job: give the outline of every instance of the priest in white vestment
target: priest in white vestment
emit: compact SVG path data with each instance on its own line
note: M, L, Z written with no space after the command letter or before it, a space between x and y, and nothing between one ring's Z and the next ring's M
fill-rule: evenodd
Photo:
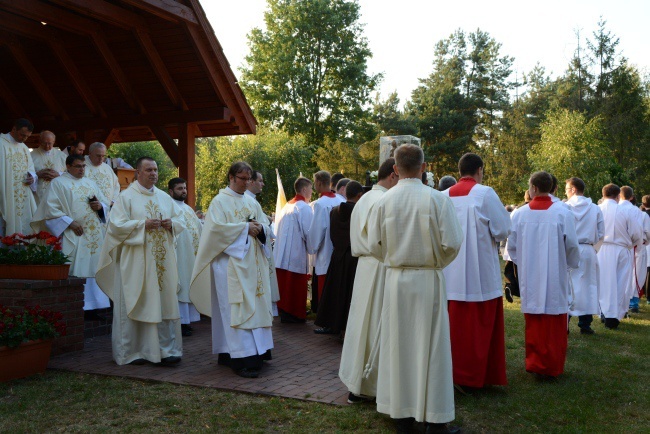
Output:
M0 135L0 236L21 233L27 235L33 233L30 224L36 208L36 204L33 193L37 191L38 179L28 147L24 143L30 136L34 127L28 119L18 119L9 133Z
M73 142L62 151L66 157L70 155L79 155L83 156L85 152L86 147L85 143L80 140L76 140L71 141Z
M375 206L376 210L368 224L368 244L373 256L384 263L386 270L383 307L381 317L377 393L377 410L397 420L398 429L407 431L414 420L431 424L431 429L437 432L457 432L443 425L455 418L452 366L445 280L442 271L457 255L463 241L463 234L451 200L436 190L422 184L421 175L426 169L423 152L417 145L403 144L395 151L396 171L400 178L397 185L385 193Z
M198 249L202 229L202 225L195 212L185 201L187 198L187 185L186 180L176 177L168 181L168 192L180 210L185 230L176 236L176 252L178 267L179 286L178 299L181 320L182 336L191 336L193 331L190 325L191 322L196 322L200 321L200 315L194 306L190 301L189 292L191 277Z
M193 272L189 297L201 314L212 316L212 334L213 354L219 354L218 364L229 365L238 375L248 378L255 378L259 376L263 360L268 360L273 347L272 330L272 307L269 267L270 247L270 225L261 223L266 219L259 203L244 194L253 171L247 163L238 162L231 165L228 174L229 186L221 190L211 203L207 213Z
M575 217L575 224L580 252L580 263L579 267L570 271L570 276L573 293L573 304L569 312L570 317L577 316L581 334L589 335L594 334L591 324L593 320L593 315L599 314L599 286L600 272L595 248L604 238L604 222L603 215L599 207L592 202L590 198L584 196L585 182L579 178L573 177L566 180L565 192L568 199L566 203Z
M306 243L308 233L313 217L313 211L307 202L312 194L312 183L308 178L298 177L294 183L295 196L285 204L275 223L277 235L273 252L280 293L280 300L278 304L279 315L282 323L304 323L306 319L306 307L308 287L309 261Z
M314 187L320 198L310 204L313 212L313 218L307 236L307 247L309 254L313 255L313 260L316 279L317 283L316 288L312 288L312 311L316 313L318 305L318 301L322 295L324 285L329 264L333 250L333 246L330 236L330 212L333 207L337 206L346 200L330 191L331 181L331 177L328 171L320 171L314 174Z
M451 198L464 234L463 244L458 255L450 265L444 269L447 292L454 377L454 384L474 388L480 388L490 385L507 386L502 282L498 248L501 242L507 239L511 225L510 215L493 189L482 184L484 165L480 156L473 153L465 153L458 162L460 178L456 184L442 193Z
M368 377L364 377L365 366L374 362L371 358L375 347L375 355L378 349L379 328L384 292L385 268L382 262L372 256L368 242L368 224L373 215L376 204L388 190L396 185L399 179L394 170L395 159L391 157L382 163L378 171L377 182L370 191L366 192L356 204L352 213L350 225L351 254L359 258L357 266L347 326L340 363L339 376L349 390L348 403L362 402L369 397L376 397L377 389L377 369L370 370Z
M39 147L35 149L30 153L33 161L35 170L39 180L35 198L37 203L45 197L51 181L62 174L66 169L66 155L54 146L56 138L52 132L48 131L42 131L39 135Z
M567 344L567 315L569 307L569 267L574 269L579 266L580 256L573 214L563 202L553 202L549 194L552 184L551 174L545 172L534 172L529 181L529 189L532 200L512 215L512 223L511 234L508 240L508 252L511 259L517 266L521 299L521 310L525 317L526 328L525 332L526 352L525 367L527 371L539 375L543 378L556 377L564 372Z
M86 163L83 156L74 155L67 157L66 166L67 172L53 179L46 194L41 200L31 225L35 231L47 231L58 237L62 235L62 250L71 260L70 275L87 279L84 288L84 312L111 307L109 299L98 287L95 280L95 274L105 234L105 224L109 210L107 201L94 181L84 177Z
M174 239L184 228L179 209L169 195L154 186L158 179L157 163L149 157L141 157L136 164L136 181L120 194L112 209L107 232L100 258L96 278L98 284L114 303L112 335L113 358L118 365L152 363L173 366L182 360L182 343L178 297L178 269L174 247Z
M89 154L86 158L87 165L86 176L95 181L102 191L104 195L109 201L111 206L116 201L120 191L120 186L119 181L113 170L109 165L105 164L106 154L106 147L103 143L95 142L89 146Z
M605 319L605 327L609 329L616 329L628 310L634 276L634 247L643 243L643 229L635 215L635 210L633 206L619 205L620 187L614 184L608 184L602 188L603 201L599 206L603 214L605 232L603 241L597 254L600 270L600 290L599 301L601 314Z

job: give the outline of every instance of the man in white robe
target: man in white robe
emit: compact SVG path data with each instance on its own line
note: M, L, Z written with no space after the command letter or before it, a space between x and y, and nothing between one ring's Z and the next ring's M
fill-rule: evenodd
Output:
M384 298L381 321L377 392L377 410L395 419L399 430L407 432L414 420L427 423L429 432L457 432L458 428L451 428L444 425L455 418L452 366L445 282L442 271L456 256L462 244L463 234L451 200L436 190L422 184L421 175L426 169L422 148L404 143L395 152L395 169L400 178L397 185L385 193L375 206L376 210L368 224L368 244L373 256L384 263L386 270Z
M569 268L577 268L580 261L580 254L575 227L575 218L566 205L560 202L553 202L550 193L553 180L548 172L535 172L530 176L529 187L531 202L512 214L511 234L508 240L508 252L511 259L517 266L519 285L521 296L521 310L525 317L526 371L536 374L545 379L556 377L564 372L567 344L567 315L569 307Z
M105 163L106 155L106 147L103 143L95 142L89 146L89 153L86 157L87 167L86 172L86 176L95 181L102 191L104 195L109 201L111 206L116 201L120 191L120 186L119 181L113 170Z
M245 194L253 170L246 162L232 164L228 173L229 186L221 190L211 203L207 213L193 272L189 296L199 312L212 317L212 334L213 354L219 354L219 364L228 365L239 375L246 378L258 378L263 362L270 358L270 351L273 347L271 295L269 267L270 248L266 245L270 240L270 225L259 223L265 218L260 204Z
M573 177L566 180L565 192L568 199L567 203L575 218L575 224L580 252L580 264L578 268L570 270L573 304L569 312L570 317L577 316L581 334L591 335L595 333L591 327L594 314L599 314L599 277L600 271L595 246L603 240L604 234L604 222L603 215L599 207L592 202L590 198L584 196L585 184L580 178Z
M600 290L599 301L601 313L605 320L605 327L609 329L616 329L628 310L633 281L634 265L634 246L642 244L643 230L634 214L633 206L628 207L619 205L620 188L614 184L608 184L602 188L603 201L599 206L603 214L605 231L604 238L597 254L600 270Z
M178 299L182 333L184 337L191 336L193 330L190 325L191 322L196 322L200 321L200 315L194 306L190 301L189 294L190 281L198 249L202 229L202 225L195 212L185 201L187 198L187 184L185 180L177 177L168 181L168 192L181 211L181 218L186 229L176 237L176 252L178 267L179 288Z
M27 235L33 233L30 224L36 208L36 204L33 193L37 191L38 179L28 147L24 143L30 136L34 127L28 119L18 119L9 133L0 135L0 236L21 233Z
M318 306L318 301L322 295L324 285L329 264L333 250L333 246L330 236L330 211L334 207L345 201L330 190L331 184L331 177L328 171L320 171L314 174L314 187L320 198L310 204L313 212L313 218L307 236L307 248L309 254L314 255L313 262L317 285L312 288L312 303L311 310L316 313Z
M39 136L39 147L32 151L31 155L37 175L39 180L35 198L37 203L45 197L51 181L62 174L66 169L66 155L54 146L56 138L54 134L50 131L42 131Z
M114 303L112 334L113 357L118 365L152 363L163 365L175 365L182 360L182 342L178 301L178 269L174 247L174 239L184 228L179 209L169 195L155 187L158 177L157 163L149 157L141 157L136 164L136 180L119 196L112 209L106 236L100 257L96 279L98 284Z
M480 155L466 152L458 162L460 178L456 184L443 192L453 203L464 234L463 245L458 255L450 265L444 269L447 292L454 378L454 384L474 388L480 388L490 385L507 386L502 282L498 248L501 242L507 239L511 225L510 217L493 188L482 185L484 165Z
M86 147L85 143L79 140L74 140L73 142L62 151L66 157L70 155L84 155Z
M377 182L370 191L366 192L356 204L351 216L350 235L352 256L359 257L354 283L346 333L341 356L339 376L349 390L348 403L355 403L367 400L368 397L376 397L377 389L377 369L370 370L367 378L363 377L366 364L372 364L375 360L370 360L374 347L376 355L378 348L379 328L384 292L385 268L381 262L372 256L368 243L368 224L373 215L376 204L388 190L396 185L399 179L394 170L395 159L391 157L384 161L378 171Z
M280 300L277 305L282 323L304 323L306 318L307 285L309 272L308 267L309 260L307 251L306 240L313 216L313 211L307 202L312 194L312 182L307 178L299 177L294 183L295 196L285 204L280 214L276 219L276 228L277 234L275 247L273 252L280 293Z
M62 235L62 250L71 260L70 275L87 279L84 288L84 312L107 308L111 306L108 297L100 290L95 281L95 275L105 233L105 224L109 209L106 200L94 181L84 177L86 163L82 155L67 156L66 165L67 173L53 179L46 194L40 202L31 225L35 231L45 230L58 237Z

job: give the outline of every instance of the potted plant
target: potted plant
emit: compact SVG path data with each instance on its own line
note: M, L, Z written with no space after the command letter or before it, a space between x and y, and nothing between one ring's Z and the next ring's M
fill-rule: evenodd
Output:
M55 337L65 335L65 324L62 320L62 314L42 309L38 306L25 308L22 312L16 312L0 304L0 382L17 378L21 378L45 371L51 351L52 341Z
M62 252L61 239L45 231L29 235L17 233L0 238L0 278L11 279L56 280L67 279L70 266L70 259Z

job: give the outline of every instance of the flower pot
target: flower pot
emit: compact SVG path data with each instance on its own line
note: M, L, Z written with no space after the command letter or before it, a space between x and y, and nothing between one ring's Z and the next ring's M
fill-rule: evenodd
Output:
M52 346L52 339L25 342L15 348L4 347L0 347L0 382L26 377L39 373L43 373L46 369L49 359Z
M61 280L68 279L70 264L56 265L26 265L4 264L0 264L0 279L17 279L40 280Z

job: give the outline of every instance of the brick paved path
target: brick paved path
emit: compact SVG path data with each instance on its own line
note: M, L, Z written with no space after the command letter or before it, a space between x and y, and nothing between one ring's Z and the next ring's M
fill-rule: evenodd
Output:
M345 404L348 391L338 377L338 372L342 345L336 335L317 335L313 333L314 326L311 321L304 324L281 324L276 317L273 326L274 349L272 350L273 360L266 362L258 379L248 379L237 376L230 368L217 365L217 356L211 354L211 331L209 319L204 319L199 323L193 323L194 335L183 339L183 358L178 367L159 367L148 364L140 366L117 366L112 359L110 335L86 340L84 350L53 357L50 361L49 368L85 373L143 379L237 391L286 397L337 404Z

